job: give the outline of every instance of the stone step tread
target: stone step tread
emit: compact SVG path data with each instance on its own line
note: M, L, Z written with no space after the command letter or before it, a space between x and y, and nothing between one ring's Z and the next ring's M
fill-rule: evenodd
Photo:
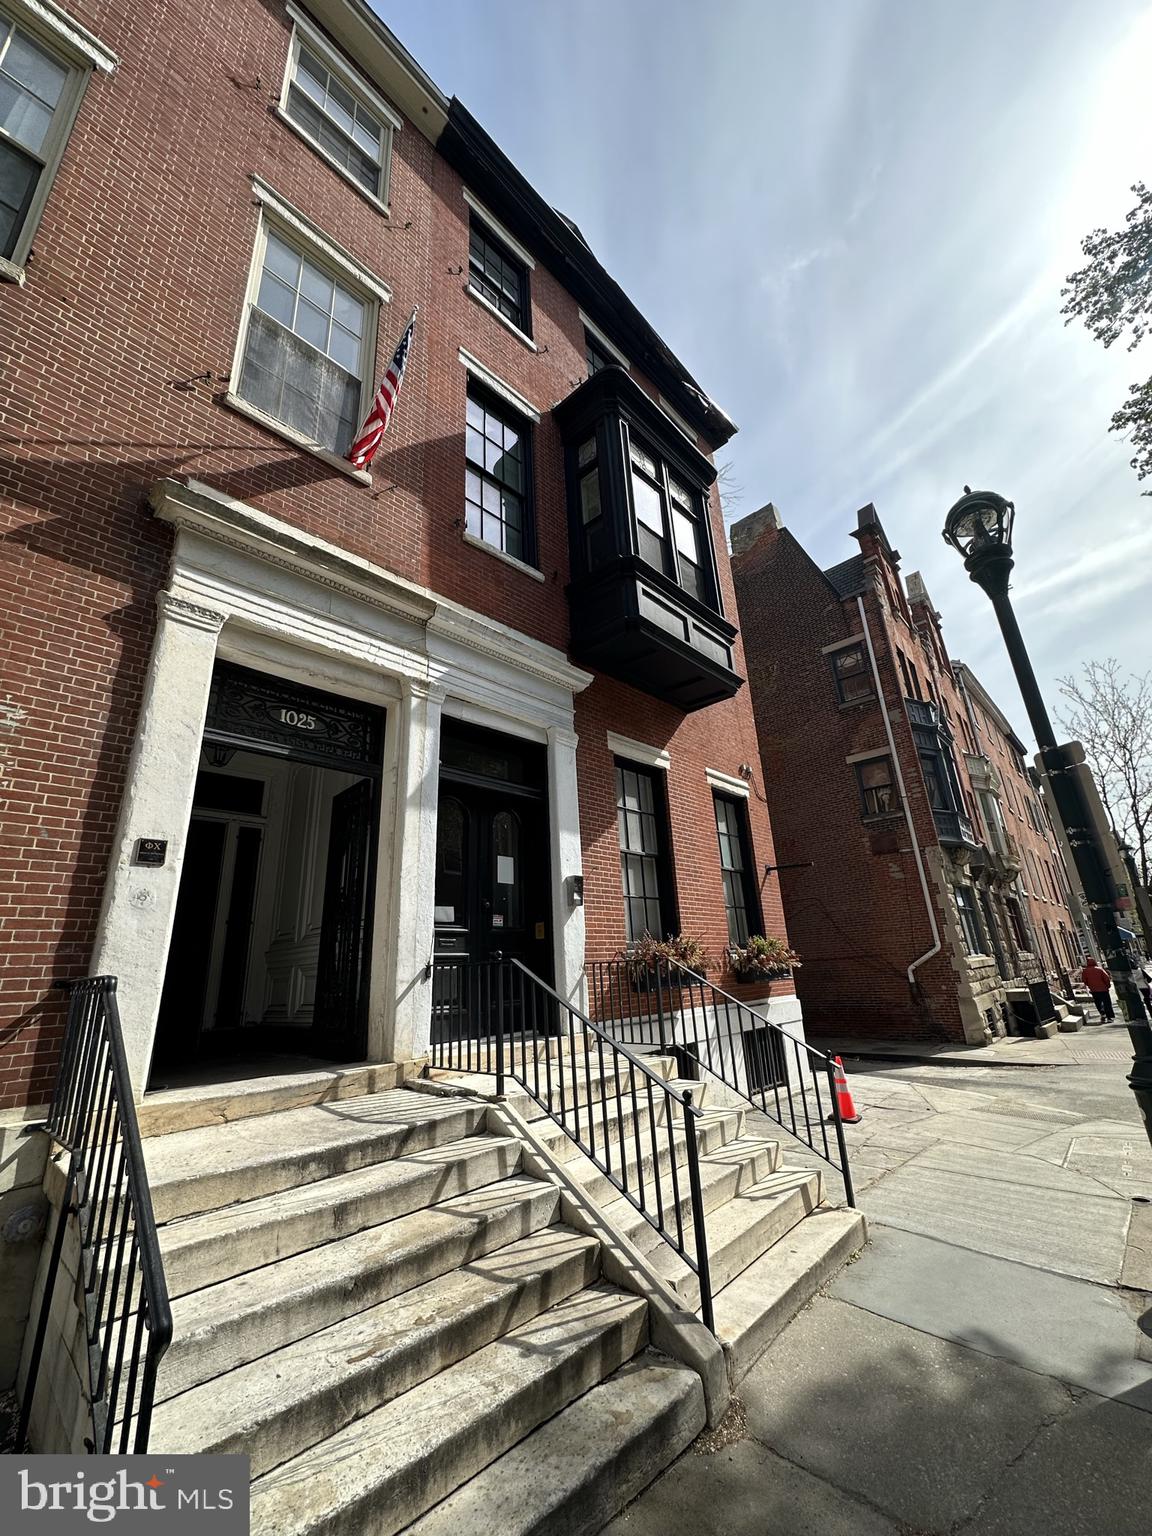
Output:
M181 1278L195 1266L198 1286L271 1263L413 1210L418 1205L430 1205L519 1171L521 1145L516 1138L477 1134L212 1210L178 1217L159 1226L158 1235L171 1295L191 1288ZM208 1250L216 1250L221 1272L204 1274Z
M705 1427L706 1411L700 1378L694 1371L648 1349L584 1394L407 1528L406 1536L465 1536L486 1531L505 1536L585 1536L598 1531L671 1464Z
M746 1136L725 1142L707 1151L702 1149L700 1159L701 1188L705 1195L713 1186L738 1179L738 1170L761 1159L767 1160L770 1169L775 1167L779 1157L779 1143L762 1138ZM660 1197L666 1210L670 1210L678 1195L682 1213L690 1210L689 1177L683 1138L677 1138L676 1180L674 1184L667 1157L667 1142L659 1147L661 1154ZM566 1162L566 1169L583 1185L590 1186L603 1181L606 1177L591 1159L581 1155ZM656 1182L651 1175L652 1160L650 1146L644 1161L643 1193L650 1208L656 1210ZM636 1165L634 1152L627 1165L633 1194L637 1192L635 1185ZM614 1176L620 1178L619 1169L614 1167ZM618 1203L614 1195L611 1204Z
M559 1193L552 1184L520 1174L416 1211L257 1270L219 1282L173 1300L174 1338L161 1364L158 1396L167 1397L355 1313L551 1224L559 1210Z
M531 1432L646 1347L647 1309L645 1301L600 1284L577 1294L353 1423L252 1483L251 1526L263 1536L299 1536L323 1532L336 1536L394 1536Z
M372 1410L598 1279L598 1240L557 1225L542 1230L210 1380L160 1404L153 1419L150 1447L175 1451L249 1454L254 1477L324 1439L364 1412Z
M768 1251L774 1242L820 1203L822 1192L821 1174L808 1170L789 1169L776 1171L707 1214L706 1231L712 1284L714 1295L756 1258ZM649 1258L656 1271L685 1294L696 1295L696 1275L675 1250L657 1238L657 1245L649 1247ZM694 1238L690 1221L685 1228L685 1247L694 1254Z
M145 1141L145 1157L158 1222L217 1208L434 1145L456 1140L485 1128L486 1108L473 1101L420 1095L400 1089L374 1095L245 1119L228 1125L179 1132Z
M736 1386L761 1357L769 1344L856 1250L867 1241L866 1223L860 1211L823 1205L800 1220L759 1257L714 1294L715 1330L726 1353L730 1381Z
M623 1112L623 1134L621 1138L621 1120L610 1112L606 1120L600 1116L589 1126L584 1116L580 1115L579 1134L584 1145L590 1147L594 1133L597 1156L603 1156L606 1123L615 1163L620 1144L623 1139L626 1160L634 1165L637 1157L636 1142L640 1142L640 1158L650 1162L653 1155L652 1121L646 1109L638 1119L632 1115L630 1105L625 1104ZM735 1109L701 1116L701 1143L711 1148L717 1148L739 1138L744 1128L743 1110ZM536 1134L551 1152L565 1162L586 1156L570 1134L549 1117L530 1122ZM673 1123L671 1138L665 1118L661 1115L656 1121L655 1143L657 1152L666 1156L671 1142L682 1149L687 1139L682 1123ZM570 1115L564 1121L575 1132L577 1128L575 1117Z

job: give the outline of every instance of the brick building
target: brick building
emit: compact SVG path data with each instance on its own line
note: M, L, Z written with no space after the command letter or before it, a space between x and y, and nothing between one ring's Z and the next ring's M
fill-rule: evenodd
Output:
M968 668L949 660L939 617L918 575L902 578L899 560L872 505L857 514L857 554L826 571L819 568L769 505L732 527L734 574L780 865L779 877L792 941L803 958L798 990L811 1034L979 1041L1035 1018L1037 1003L1027 987L1044 981L1067 994L1067 971L1078 954L1064 871L1018 737Z
M515 952L577 997L586 959L604 959L645 928L699 937L721 966L738 888L743 928L784 935L779 896L754 876L774 856L767 810L741 771L757 759L712 454L735 430L600 265L575 226L532 189L458 101L445 97L364 4L169 4L162 20L129 0L86 0L73 11L0 0L0 37L24 112L0 144L16 200L0 207L3 399L4 807L0 877L4 1025L0 1106L44 1101L53 1080L61 1026L51 981L93 969L117 975L136 1086L240 1041L350 1059L414 1056L428 1039L433 954ZM416 335L397 413L369 475L342 457L414 306ZM722 871L717 812L732 814L743 871ZM787 982L771 1002L778 1018L799 1019Z

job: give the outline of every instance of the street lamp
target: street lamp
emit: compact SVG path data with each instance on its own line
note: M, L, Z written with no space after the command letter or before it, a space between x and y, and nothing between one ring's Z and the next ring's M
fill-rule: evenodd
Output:
M973 492L965 486L965 493L948 512L943 533L944 540L961 554L970 577L991 599L1017 680L1091 916L1099 950L1113 976L1133 1046L1134 1060L1129 1080L1152 1142L1152 1036L1143 1002L1132 976L1131 960L1120 933L1114 904L1117 894L1110 873L1110 863L1077 770L1077 756L1068 745L1059 746L1009 599L1009 579L1014 563L1011 539L1015 512L1013 504L994 492Z

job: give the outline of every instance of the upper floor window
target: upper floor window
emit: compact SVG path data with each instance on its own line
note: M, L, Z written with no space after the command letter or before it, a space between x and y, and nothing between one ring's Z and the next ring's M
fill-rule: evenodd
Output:
M648 564L661 571L701 601L709 601L704 556L705 542L701 526L702 497L673 474L656 453L632 435L629 442L632 497L638 554Z
M615 360L595 335L586 327L584 332L585 338L586 361L588 376L593 375L605 367L613 364Z
M0 257L18 264L26 257L36 222L66 142L85 79L85 71L75 67L0 10Z
M874 693L865 647L862 643L843 647L831 653L831 659L839 703L851 703L872 698Z
M282 112L343 175L382 204L388 203L393 133L401 128L401 120L371 88L361 80L324 38L290 7L296 23L282 97Z
M251 298L242 335L238 394L246 402L311 443L344 456L361 422L361 405L370 377L378 305L369 293L357 289L322 261L321 254L286 228L272 227L263 219L258 237Z
M530 455L528 427L524 420L471 380L467 396L466 456L466 528L471 534L514 558L530 564L535 562L534 531L529 494Z
M743 945L760 922L746 807L744 800L714 792L714 806L719 846L729 940L732 945Z
M469 286L523 334L531 336L527 267L473 211L470 216L469 257Z
M984 953L984 936L975 897L971 887L961 885L953 890L965 949L969 955L978 955Z
M663 774L618 759L615 766L618 831L627 941L634 942L648 934L661 939L675 926L671 919L672 881L667 835Z
M889 814L899 810L899 798L893 774L891 757L885 754L857 762L854 766L861 799L863 814L869 816Z

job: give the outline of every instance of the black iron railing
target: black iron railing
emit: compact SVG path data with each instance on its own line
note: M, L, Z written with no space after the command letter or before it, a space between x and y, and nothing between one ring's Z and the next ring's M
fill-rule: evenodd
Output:
M431 1064L437 1068L492 1075L499 1095L511 1080L524 1090L553 1120L698 1277L702 1322L714 1329L706 1228L699 1168L699 1110L690 1091L675 1090L644 1059L634 1054L519 962L513 959L481 962L449 960L435 964Z
M588 971L589 1011L605 1030L628 1045L654 1048L677 1057L682 1077L691 1078L705 1071L771 1119L841 1174L847 1205L856 1205L832 1058L694 972L678 966L656 972L638 973L625 959L594 964Z
M70 997L61 1068L45 1129L69 1155L64 1192L57 1219L23 1397L18 1444L25 1446L69 1218L75 1216L79 1241L79 1286L83 1303L91 1419L90 1452L126 1454L147 1451L158 1364L172 1337L172 1320L118 1014L115 977L101 976L65 984Z

